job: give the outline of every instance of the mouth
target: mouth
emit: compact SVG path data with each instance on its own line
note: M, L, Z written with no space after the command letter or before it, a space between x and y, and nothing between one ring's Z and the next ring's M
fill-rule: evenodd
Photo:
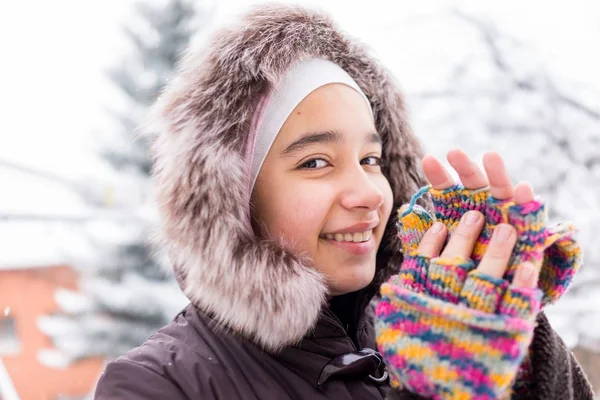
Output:
M373 230L372 229L362 232L338 233L333 233L321 234L319 237L322 239L330 240L338 242L360 243L369 241L371 239Z
M334 233L323 234L318 237L324 241L326 245L332 246L354 256L369 256L375 249L375 239L372 234L373 233L372 229L362 232Z

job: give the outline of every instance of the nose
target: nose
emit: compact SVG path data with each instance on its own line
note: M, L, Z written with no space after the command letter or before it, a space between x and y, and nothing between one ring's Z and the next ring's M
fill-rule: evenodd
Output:
M344 189L341 196L341 203L343 207L349 210L358 208L370 211L376 210L383 205L384 199L383 194L374 181L374 177L370 175L359 166L357 170L354 170L350 173L345 174L344 181Z

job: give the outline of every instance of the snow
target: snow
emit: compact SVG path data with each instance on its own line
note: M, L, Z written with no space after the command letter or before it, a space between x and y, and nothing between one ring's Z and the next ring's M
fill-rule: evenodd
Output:
M55 349L48 348L39 350L37 354L37 358L40 364L47 367L59 369L65 369L71 364L72 360L59 351Z
M146 316L150 317L158 314L168 318L176 314L188 301L182 293L180 289L170 281L155 282L144 278L137 274L131 273L127 273L119 283L111 282L107 280L95 279L83 282L87 293L101 297L103 302L103 306L111 310L116 310L141 316Z
M78 291L73 291L65 289L58 289L55 293L55 300L60 309L64 311L65 313L75 315L79 315L90 311L93 307L93 303L89 298Z
M63 264L70 264L76 260L95 257L93 250L72 227L63 225L34 222L20 223L14 222L12 223L0 223L0 241L3 245L0 254L0 269L12 269L31 268Z
M53 182L47 179L4 167L0 163L0 185L7 190L3 190L2 197L0 204L0 215L19 213L42 214L59 214L85 212L88 208L81 198L70 188L64 185Z

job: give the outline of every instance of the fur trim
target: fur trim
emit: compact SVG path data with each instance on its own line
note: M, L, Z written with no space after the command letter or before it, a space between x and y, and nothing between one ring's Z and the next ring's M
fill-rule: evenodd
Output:
M363 46L347 37L325 15L293 6L259 6L244 17L238 25L219 31L203 50L189 50L182 60L177 76L165 90L155 105L143 131L151 135L154 160L153 173L162 220L162 236L183 290L194 305L211 314L223 325L269 351L274 351L299 341L316 323L328 292L323 277L303 260L288 252L278 243L257 238L248 223L249 196L244 151L254 111L260 101L294 62L305 58L321 57L337 63L354 78L371 102L378 130L384 142L385 174L390 182L394 195L395 208L407 201L423 182L419 166L421 151L408 126L402 96L390 76ZM394 224L390 219L379 253L376 277L370 287L372 294L400 263Z

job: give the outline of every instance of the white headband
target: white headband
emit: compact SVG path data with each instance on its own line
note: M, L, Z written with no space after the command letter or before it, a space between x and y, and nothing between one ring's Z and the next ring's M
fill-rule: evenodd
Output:
M298 63L286 73L271 94L265 107L259 107L258 113L263 113L257 119L254 135L255 140L252 160L250 182L250 192L253 189L256 179L268 152L272 145L279 131L288 117L302 100L316 89L327 84L334 83L344 84L354 89L365 99L372 117L372 111L369 101L358 85L349 74L336 64L330 61L322 59L310 59Z

